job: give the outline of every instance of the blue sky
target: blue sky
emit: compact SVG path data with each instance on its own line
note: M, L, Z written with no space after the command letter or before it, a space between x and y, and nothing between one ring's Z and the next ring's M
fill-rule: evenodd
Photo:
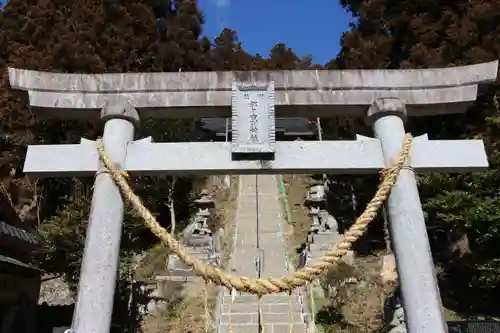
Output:
M209 37L213 38L218 36L222 29L226 27L235 30L246 51L252 54L259 52L262 56L267 56L271 48L276 44L281 42L292 48L297 55L301 56L311 54L315 63L324 64L337 55L340 47L339 43L343 32L348 30L348 24L352 19L350 14L345 12L337 0L312 0L304 2L297 0L199 0L199 5L204 11L206 20L204 34Z
M310 0L310 3L297 0L198 0L200 6L205 14L206 23L204 29L204 35L213 38L217 37L223 28L227 27L235 30L246 51L252 54L259 52L262 56L267 56L270 49L276 44L281 42L292 48L297 55L301 56L311 54L315 63L324 64L337 55L340 47L339 43L342 33L348 29L348 23L352 20L351 15L345 12L338 3L338 0ZM0 0L1 5L7 0Z

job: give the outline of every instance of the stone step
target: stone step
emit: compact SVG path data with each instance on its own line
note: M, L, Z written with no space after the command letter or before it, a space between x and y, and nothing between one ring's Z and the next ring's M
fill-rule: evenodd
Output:
M237 292L233 300L230 289L225 291L222 295L221 305L218 315L218 333L257 333L261 332L258 325L260 314L262 315L262 327L265 333L306 333L306 328L305 322L309 317L305 314L299 293L295 292L290 295L286 293L267 295L260 299L255 295ZM264 261L262 277L286 275L286 251L282 241L283 233L281 222L282 211L276 176L259 176L258 180L259 194L259 212L261 223L259 230L259 242L264 255ZM232 255L231 266L240 274L247 272L249 276L253 276L249 271L255 273L255 259L258 253L256 246L257 221L255 190L255 176L240 176L240 199L237 220L236 244ZM229 330L229 322L233 324Z
M173 269L176 268L187 268L187 264L186 266L179 258L173 258L175 259L170 259L169 262L168 267ZM216 260L218 258L213 257L211 258L204 257L200 257L196 256L198 260L205 262L207 264L215 266Z
M171 272L175 274L173 275L158 275L154 278L157 282L158 283L162 283L168 281L177 280L177 278L178 278L182 280L182 278L193 279L198 279L198 277L193 275L186 275L184 272L184 276L181 272Z
M266 324L265 322L262 324L264 333L305 333L307 328L306 324L294 324L293 327L289 324ZM218 333L259 333L259 325L256 323L250 323L246 324L232 324L230 330L229 325L225 324L219 325Z
M197 276L172 276L168 279L173 282L180 282L184 283L198 281L202 279Z
M195 256L194 257L203 262L207 264L215 266L216 260L217 262L217 257L196 256ZM172 260L171 259L170 264L175 263L175 265L180 265L181 263L184 267L185 265L181 260L177 259L176 260Z
M180 282L188 282L200 280L201 278L195 275L189 273L176 271L174 272L170 272L173 274L162 276L155 276L157 277L155 279L159 282L167 281Z
M290 295L289 293L285 292L281 292L279 293L275 293L264 295L262 298L264 299L276 297L289 297ZM250 293L242 292L240 293L236 292L236 297L244 297L249 296L257 298L257 296ZM298 294L299 289L292 291L292 297L298 297L299 293ZM224 294L226 296L231 295L231 290L226 288Z
M184 274L189 275L196 275L196 273L191 268L184 266L180 266L182 267L168 267L167 269L168 275L180 275Z
M330 245L328 244L311 244L309 249L310 253L325 253L330 250Z
M353 252L354 251L348 251L342 258L342 262L346 263L350 265L355 265L355 256ZM320 258L326 254L326 251L318 251L310 253L309 257L308 262L313 262Z
M296 301L292 301L291 307L288 303L261 303L261 311L264 313L289 313L291 308L293 312L301 312L303 307L300 303ZM258 303L238 303L236 302L231 304L229 303L223 303L221 310L222 314L235 313L258 313L259 306Z
M258 297L253 295L237 295L234 299L234 301L232 301L232 296L225 295L223 299L224 304L232 302L232 304L239 303L258 303ZM288 304L290 301L290 296L286 295L280 296L282 295L267 295L262 297L260 301L261 304ZM298 303L299 298L298 295L291 295L291 303Z
M212 251L212 247L210 246L186 246L185 244L185 247L188 252L205 251Z
M189 254L194 256L195 255L201 255L210 256L215 254L214 251L209 250L197 249L196 248L189 251L188 252ZM171 256L173 256L177 257L178 256L174 254Z
M167 271L167 275L170 276L180 276L184 275L189 276L194 276L197 274L191 269L185 268L187 269L180 268L176 268L174 269L168 269Z
M335 244L336 243L324 242L316 242L309 245L310 249L321 249L328 250L332 248Z
M313 234L314 244L334 244L342 240L343 236L337 235L333 233L323 233L321 232L317 234Z
M294 315L292 316L288 313L262 313L261 319L263 323L268 324L289 324L293 322L295 324L303 324L304 320L300 311L296 313L291 313ZM252 314L246 313L242 313L236 314L230 313L232 314L223 314L220 319L220 324L229 324L229 318L231 319L231 323L236 324L258 323L259 313L253 313Z
M215 254L213 249L210 248L200 247L186 247L187 252L191 255L201 254L210 255ZM175 254L171 254L170 257L176 257L177 259L177 255Z

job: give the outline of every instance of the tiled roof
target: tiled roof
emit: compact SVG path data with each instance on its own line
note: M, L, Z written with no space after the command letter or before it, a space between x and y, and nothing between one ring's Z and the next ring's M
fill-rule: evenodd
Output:
M33 269L37 270L38 268L35 267L25 263L19 260L2 255L0 255L0 262L3 262L31 269Z
M277 117L276 120L276 124L275 126L277 131L283 131L287 134L292 133L299 133L302 135L313 135L315 132L311 130L310 125L307 118L281 118ZM225 129L226 123L224 118L203 118L202 121L202 127L208 130L218 133L225 133ZM228 122L229 127L229 131L231 131L231 121Z
M0 234L3 234L12 236L17 238L25 242L31 243L34 244L38 244L38 239L37 235L28 231L9 224L3 221L0 221Z

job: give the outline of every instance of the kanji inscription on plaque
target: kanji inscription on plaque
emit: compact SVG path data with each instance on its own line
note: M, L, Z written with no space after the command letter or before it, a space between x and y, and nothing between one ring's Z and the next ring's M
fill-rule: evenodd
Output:
M264 86L247 86L234 83L232 94L232 153L236 155L245 155L245 157L252 159L262 159L264 154L267 159L274 156L275 149L274 145L275 141L275 121L274 98L274 86L272 83Z

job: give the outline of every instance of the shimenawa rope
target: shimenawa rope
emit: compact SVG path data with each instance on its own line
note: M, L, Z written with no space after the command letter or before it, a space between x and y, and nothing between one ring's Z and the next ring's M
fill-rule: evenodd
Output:
M288 292L315 279L332 267L351 249L353 243L363 235L368 225L377 215L378 211L388 196L392 187L395 183L400 170L406 166L413 136L407 134L404 139L403 148L394 166L382 170L382 180L374 196L367 206L364 212L357 218L355 222L343 236L343 239L321 258L286 276L263 278L252 278L234 275L216 267L206 264L189 254L184 246L171 236L168 231L161 227L152 214L143 204L138 196L133 192L126 179L125 173L117 169L109 159L104 149L102 140L97 140L97 147L101 161L117 185L125 199L129 202L151 231L164 242L166 246L176 254L184 264L193 269L197 275L203 277L205 281L210 281L217 285L262 296L266 294Z

